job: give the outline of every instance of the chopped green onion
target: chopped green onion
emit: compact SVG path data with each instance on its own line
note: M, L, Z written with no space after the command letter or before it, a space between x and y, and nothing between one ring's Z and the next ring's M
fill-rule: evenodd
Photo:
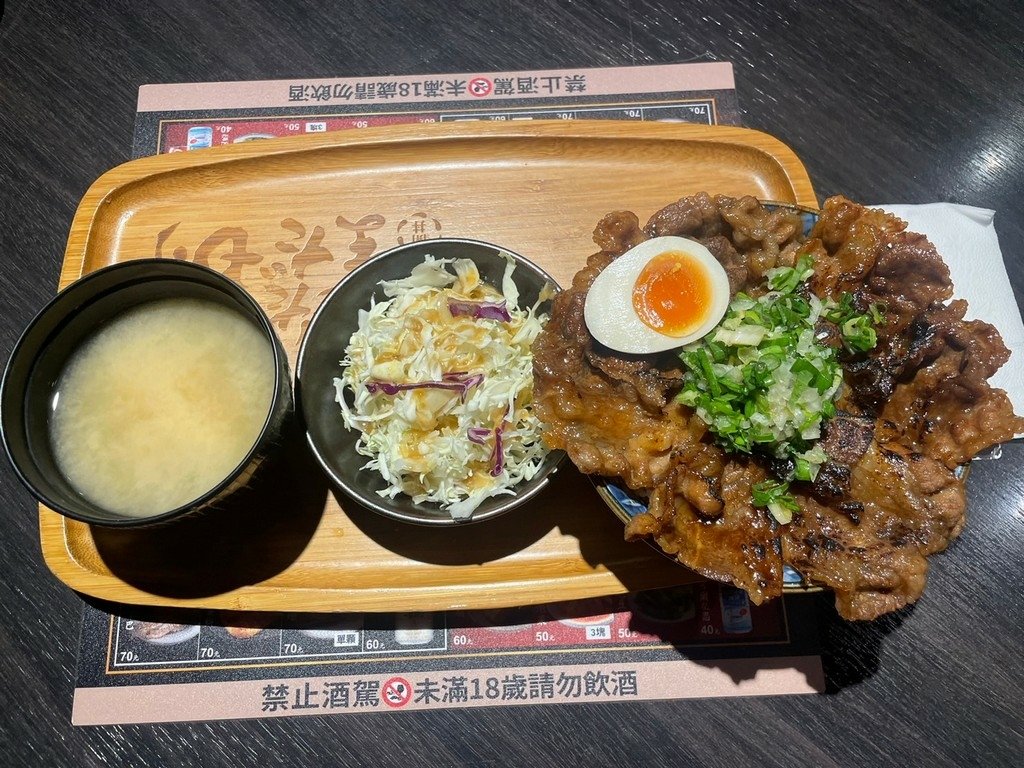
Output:
M762 454L789 461L792 469L782 482L763 486L754 496L755 505L768 508L779 522L788 522L797 506L788 490L788 480L813 481L828 456L813 442L820 438L823 421L836 415L835 400L843 383L838 351L815 339L815 325L821 317L837 326L848 351L865 352L877 344L876 325L884 321L883 308L873 304L865 314L857 311L852 293L843 293L837 301L821 299L801 289L814 272L811 256L800 256L795 267L772 268L766 272L768 292L756 299L738 292L715 332L684 348L680 356L686 371L678 401L693 408L722 446L731 451Z
M853 349L859 351L866 351L874 348L877 342L877 336L870 317L866 315L859 315L848 320L842 324L841 329L845 342Z
M800 256L794 268L780 267L771 269L766 272L770 289L784 294L793 292L798 284L805 282L813 273L813 262L810 256L805 254Z
M769 480L752 485L752 503L758 507L766 507L775 519L781 524L786 524L792 521L793 513L799 511L799 506L792 494L788 493L789 486L787 482Z

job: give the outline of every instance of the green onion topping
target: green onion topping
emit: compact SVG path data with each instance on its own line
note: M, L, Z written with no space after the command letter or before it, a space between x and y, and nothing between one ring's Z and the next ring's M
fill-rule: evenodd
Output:
M780 523L789 522L798 507L788 488L789 480L813 481L828 456L815 444L821 435L823 422L836 414L835 402L844 380L836 349L818 341L816 327L822 318L837 327L844 346L850 353L867 352L877 344L875 326L883 322L882 307L871 306L868 313L857 312L852 294L843 293L838 301L820 299L803 286L814 271L810 255L800 256L795 267L774 268L766 272L768 292L755 299L744 293L737 293L719 326L704 338L684 348L680 356L686 371L678 401L693 408L722 446L731 451L750 454L758 453L785 460L791 468L787 477L753 486L754 505L767 508Z

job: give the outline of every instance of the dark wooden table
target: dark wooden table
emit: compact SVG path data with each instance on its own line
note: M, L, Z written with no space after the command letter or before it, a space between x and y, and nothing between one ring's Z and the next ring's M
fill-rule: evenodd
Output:
M825 13L803 2L673 2L669 0L452 0L448 2L285 2L12 0L0 25L0 288L3 296L0 353L5 361L21 329L55 290L67 229L80 196L100 173L129 158L136 94L142 83L554 68L681 62L706 54L734 63L745 123L783 138L802 157L821 197L840 192L863 202L960 202L997 209L997 228L1018 301L1024 296L1024 218L1018 205L1024 171L1024 6L1013 0L898 4L868 0L832 2ZM945 554L933 558L929 589L917 607L871 624L845 625L821 597L829 692L821 696L566 706L153 726L74 729L70 714L81 599L49 575L40 557L34 503L2 462L0 534L0 762L4 765L548 765L929 765L1019 765L1024 749L1024 599L1023 447L1010 444L1000 461L977 462L969 483L970 518L965 533Z

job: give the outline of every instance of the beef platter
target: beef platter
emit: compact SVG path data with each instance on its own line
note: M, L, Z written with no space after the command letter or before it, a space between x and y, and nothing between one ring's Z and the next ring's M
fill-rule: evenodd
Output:
M642 226L633 212L610 213L596 227L593 237L599 249L554 301L550 321L533 346L536 408L550 448L563 449L582 473L614 477L646 501L647 509L627 526L628 539L650 539L682 564L710 578L741 586L757 604L782 594L784 563L796 568L810 582L833 589L839 614L849 619L872 619L918 600L925 586L929 556L943 550L961 531L965 518L964 466L981 451L1024 432L1024 420L1015 415L1007 395L987 382L1010 355L995 327L980 320L966 320L967 302L955 299L948 268L932 244L894 216L838 197L826 200L812 230L806 234L798 211L764 205L752 197L734 198L701 194L670 203ZM682 236L704 245L725 269L731 296L765 294L765 279L782 268L809 263L814 272L799 289L804 299L845 304L877 316L870 350L844 346L838 328L823 317L814 325L817 342L833 348L843 374L816 444L824 453L812 479L794 477L792 459L757 450L736 451L679 397L690 374L678 351L635 355L615 351L596 342L583 317L588 290L607 265L643 241L662 236ZM782 477L793 512L782 519L756 500L758 489Z

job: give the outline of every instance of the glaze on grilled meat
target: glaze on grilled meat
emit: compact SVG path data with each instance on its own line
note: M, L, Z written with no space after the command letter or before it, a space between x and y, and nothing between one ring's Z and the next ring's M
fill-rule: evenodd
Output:
M945 548L963 527L965 501L963 483L955 470L985 448L1024 431L1004 392L990 388L987 380L1009 357L996 329L981 321L965 321L966 302L953 301L948 269L924 236L906 232L902 221L839 197L828 200L810 237L802 236L800 217L786 210L768 210L755 200L700 194L671 204L654 215L642 229L632 212L613 212L598 224L594 238L600 249L555 300L551 319L534 346L536 406L551 448L564 448L582 472L617 477L648 501L648 510L627 526L627 538L651 538L682 563L707 576L743 587L757 604L782 593L782 562L790 563L812 581L833 588L839 613L850 619L870 619L915 601L924 589L928 556ZM752 507L750 486L784 470L764 458L726 454L690 409L673 402L683 374L677 356L629 357L601 348L590 337L583 320L583 306L590 283L610 261L645 238L667 235L688 236L706 245L726 268L732 291L757 292L766 269L794 263L798 254L811 254L815 269L810 288L822 298L852 292L861 311L873 303L883 306L886 322L878 329L879 345L868 354L842 355L846 385L821 443L828 457L815 482L790 486L802 509L790 524L780 527L765 510ZM821 326L819 338L838 344L834 329Z
M875 420L870 417L838 409L836 416L825 424L819 444L828 456L830 460L850 466L856 463L870 447L874 434Z

